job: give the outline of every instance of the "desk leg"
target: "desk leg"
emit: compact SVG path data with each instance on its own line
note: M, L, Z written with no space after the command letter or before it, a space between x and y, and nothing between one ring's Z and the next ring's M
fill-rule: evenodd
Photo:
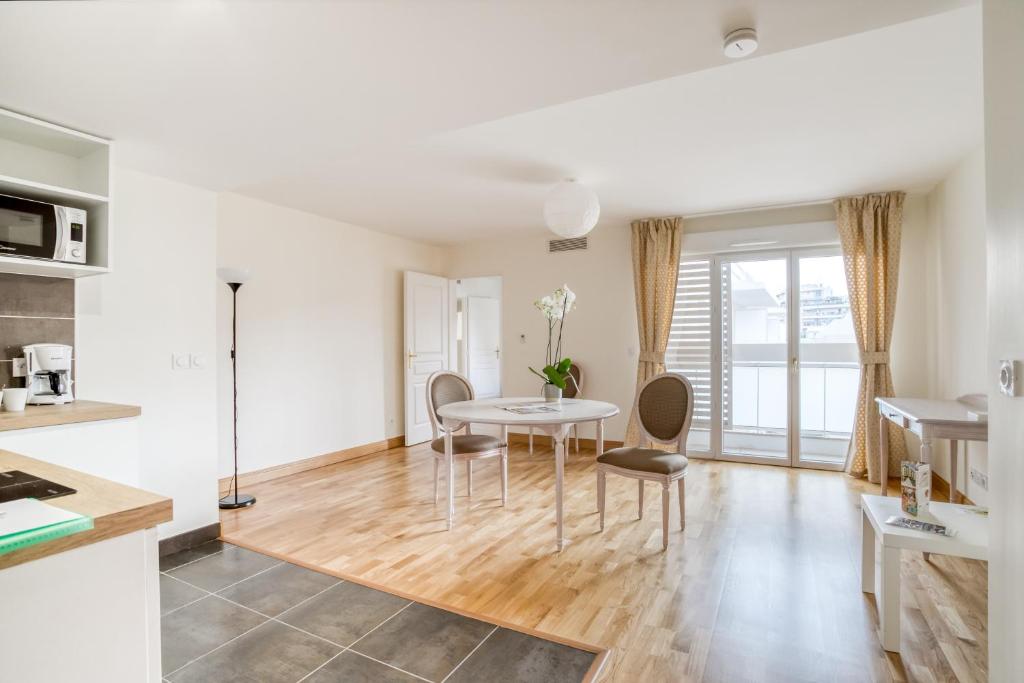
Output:
M597 421L596 426L596 455L602 455L604 452L604 420L602 419Z
M900 652L900 562L901 552L899 548L882 546L881 578L879 596L880 639L884 650L891 652Z
M957 477L958 455L958 440L950 440L950 481L949 502L953 503L957 502L959 495L957 491Z
M447 498L447 529L452 530L454 522L454 500L455 496L454 477L455 479L452 434L452 429L446 429L445 434L445 459Z
M866 510L862 514L862 563L861 567L862 579L862 592L874 594L875 590L875 549L876 541L873 527L870 522Z
M879 450L880 454L879 459L880 468L879 472L880 480L880 496L887 496L888 472L889 448L888 420L884 415L880 415L879 430Z
M920 457L920 462L927 464L931 464L932 447L931 445L932 441L931 436L922 436L921 440Z

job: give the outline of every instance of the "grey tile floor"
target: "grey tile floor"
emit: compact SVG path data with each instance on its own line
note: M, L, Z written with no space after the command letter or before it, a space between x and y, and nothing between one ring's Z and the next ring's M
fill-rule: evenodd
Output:
M216 541L161 558L162 666L164 680L170 683L198 681L279 683L392 682L542 682L581 681L594 660L594 654L405 599L225 543Z

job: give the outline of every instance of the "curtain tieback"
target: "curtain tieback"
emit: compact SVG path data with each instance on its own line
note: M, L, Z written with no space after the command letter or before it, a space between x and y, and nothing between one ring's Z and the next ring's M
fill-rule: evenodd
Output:
M639 356L639 362L660 363L664 363L665 353L658 353L650 351L640 351Z
M860 361L861 365L888 365L890 361L889 351L875 351L873 352L861 352L860 357Z

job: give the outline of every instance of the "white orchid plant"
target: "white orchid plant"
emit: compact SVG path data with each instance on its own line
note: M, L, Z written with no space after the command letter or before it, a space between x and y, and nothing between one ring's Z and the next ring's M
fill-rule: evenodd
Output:
M546 352L546 364L540 373L532 367L528 369L547 383L564 390L570 380L574 381L569 371L571 364L571 358L561 358L562 335L566 316L572 311L575 305L576 296L566 284L551 293L534 302L534 306L543 313L548 323L548 340ZM556 324L558 328L557 342L554 335Z

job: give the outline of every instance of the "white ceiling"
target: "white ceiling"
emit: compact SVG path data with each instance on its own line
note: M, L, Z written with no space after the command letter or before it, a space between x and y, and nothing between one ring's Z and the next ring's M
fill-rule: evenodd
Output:
M383 230L438 243L542 231L540 207L547 189L562 176L577 175L599 192L604 220L625 220L642 215L697 212L820 199L851 192L929 187L982 138L980 11L967 0L858 0L855 13L847 0L700 0L661 2L492 2L397 0L390 2L205 2L0 3L0 105L117 140L119 163L217 190L237 192ZM727 64L720 38L730 27L756 25L763 44L755 57Z

